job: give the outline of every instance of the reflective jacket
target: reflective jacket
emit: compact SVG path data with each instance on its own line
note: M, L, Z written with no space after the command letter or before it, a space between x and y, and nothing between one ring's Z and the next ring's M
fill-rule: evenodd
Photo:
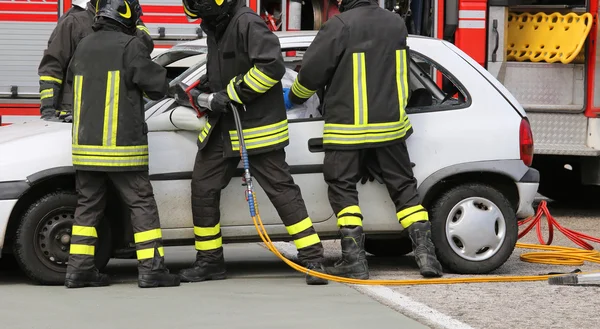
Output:
M148 142L144 111L143 92L152 100L160 99L166 95L168 88L166 69L151 60L148 50L139 38L122 32L120 26L109 24L99 24L99 30L82 39L75 52L71 63L68 68L67 80L72 83L74 92L73 106L72 153L73 164L76 170L113 171L148 170Z
M302 67L291 89L290 98L294 103L302 103L321 88L326 87L323 105L324 117L323 146L327 149L356 149L381 146L404 139L412 133L412 127L405 111L409 91L408 80L408 61L407 30L403 19L398 15L386 10L367 0L357 0L349 3L349 9L329 19L318 33L303 57Z
M75 6L70 9L59 20L48 41L48 46L44 53L38 68L40 91L41 111L47 108L53 108L62 112L72 112L72 86L66 83L63 86L63 83L70 60L78 44L84 37L93 32L92 27L95 15L95 7L89 2L85 10ZM153 41L146 26L140 21L136 33L143 41L152 53L154 46Z
M232 101L245 105L246 111L238 106L243 129L245 142L248 154L255 154L282 148L289 144L287 117L283 97L283 89L280 81L285 73L285 68L278 38L267 27L264 21L253 11L239 1L232 10L230 21L221 29L213 29L204 23L200 25L207 35L208 52L207 71L209 86L214 93L225 89ZM218 115L209 113L207 125L199 135L199 149L203 148L216 126L220 125L221 137L216 136L212 138L223 138L225 145L225 157L239 156L239 144L232 112Z

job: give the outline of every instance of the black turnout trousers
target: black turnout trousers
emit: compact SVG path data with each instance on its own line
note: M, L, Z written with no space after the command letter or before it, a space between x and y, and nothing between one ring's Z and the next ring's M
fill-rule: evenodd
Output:
M94 260L96 242L98 237L96 228L104 214L104 210L106 206L107 182L110 180L114 185L120 196L130 211L136 246L139 273L144 274L164 268L164 252L158 210L147 171L104 172L98 171L86 171L76 170L76 187L78 195L78 203L75 213L75 221L73 227L67 272L72 273L95 269Z
M338 226L362 226L363 217L359 205L358 191L355 186L361 178L364 161L374 156L379 164L383 181L395 206L398 220L405 229L416 221L428 220L428 213L420 203L417 187L417 181L414 176L405 140L399 142L384 146L352 150L326 150L324 160L324 177L328 185L328 197L331 205L338 219Z
M223 149L224 145L223 141L220 137L220 124L215 129L204 148L198 151L194 166L191 186L192 192L192 208L197 255L198 259L208 262L216 262L222 259L223 254L220 224L220 200L221 192L230 182L240 161L240 157L224 157ZM249 156L251 174L265 191L278 213L288 232L293 239L297 249L299 260L304 263L323 261L323 246L308 214L299 186L295 184L286 161L284 149L279 149Z

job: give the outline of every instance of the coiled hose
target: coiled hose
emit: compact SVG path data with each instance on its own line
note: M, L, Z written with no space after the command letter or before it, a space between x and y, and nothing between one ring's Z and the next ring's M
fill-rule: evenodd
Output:
M246 187L246 198L254 225L261 239L271 252L296 271L335 282L366 285L413 285L436 284L478 283L503 282L545 281L552 277L562 275L563 273L543 275L521 276L492 276L449 278L437 278L410 280L367 280L347 278L323 273L308 269L289 260L278 251L271 240L261 220L258 208L258 204L252 183L248 157L243 136L241 121L236 106L229 104L234 117L240 147L239 148L244 170L243 180ZM532 221L532 224L519 234L519 239L529 232L537 224L538 238L542 244L532 244L516 243L517 248L546 250L548 252L524 253L520 258L524 262L559 265L582 265L585 261L600 263L600 252L593 250L592 246L586 243L581 239L586 239L600 243L600 239L581 234L562 227L556 221L549 213L545 201L542 201L535 216L523 221L518 225L523 225ZM553 225L578 244L589 250L558 246L549 246L552 240L553 232ZM541 217L545 214L548 219L550 233L549 241L545 244L541 232Z

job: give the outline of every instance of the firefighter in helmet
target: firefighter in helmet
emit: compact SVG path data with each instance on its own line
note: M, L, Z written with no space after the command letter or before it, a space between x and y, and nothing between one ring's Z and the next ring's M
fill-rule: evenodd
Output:
M143 13L137 0L98 0L96 21L93 26L94 32L82 39L75 51L67 72L67 80L73 84L74 95L73 103L72 159L76 172L76 188L78 192L78 203L75 213L65 285L70 288L109 285L108 276L99 273L94 264L95 245L98 237L96 227L103 214L106 202L108 180L112 183L130 211L138 262L138 286L142 288L165 286L178 286L180 282L178 275L169 273L164 264L164 253L158 211L148 173L148 129L144 119L143 93L153 100L160 99L166 95L168 88L166 69L151 60L148 49L136 35L136 21Z
M92 26L96 12L96 0L74 0L72 8L59 18L57 25L49 37L47 48L44 52L38 70L40 90L40 108L41 118L47 120L56 120L57 117L70 119L72 110L72 101L73 97L72 88L65 80L66 71L74 51L80 41L86 36L92 32ZM148 30L141 19L136 23L137 28L136 34L144 43L151 53L155 47Z
M240 162L239 145L234 118L229 107L231 103L239 109L243 103L246 110L239 111L251 168L254 175L276 209L298 249L298 257L304 266L315 271L324 272L323 261L323 246L308 214L299 186L295 184L285 159L284 147L289 144L288 126L281 82L285 69L278 39L267 27L263 20L241 0L183 0L184 11L190 20L202 19L201 27L207 35L208 52L207 73L201 80L196 92L210 93L211 102L207 109L208 121L198 138L198 149L191 183L192 207L197 257L192 267L181 271L181 280L189 282L224 279L226 271L223 254L219 207L221 190L227 186ZM305 282L310 285L327 284L327 280L308 275Z
M330 274L368 280L369 274L364 248L363 216L360 210L356 183L371 170L382 173L382 179L395 206L398 221L404 229L408 229L416 260L422 275L426 277L440 277L443 269L437 259L432 241L427 210L420 204L416 180L413 174L406 142L413 130L405 109L409 95L408 76L409 49L407 45L407 31L404 20L398 15L381 8L374 2L367 0L338 0L340 13L327 21L303 56L303 64L292 87L284 93L286 107L290 108L294 103L301 104L317 91L325 87L323 144L325 149L324 164L324 177L328 185L329 201L338 219L343 255L341 260L327 270Z

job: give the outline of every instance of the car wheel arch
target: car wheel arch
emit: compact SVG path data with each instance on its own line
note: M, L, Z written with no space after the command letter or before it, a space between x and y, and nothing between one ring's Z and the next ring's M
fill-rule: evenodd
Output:
M521 179L528 171L528 167L523 164L520 160L498 160L496 161L484 161L461 164L445 167L435 172L422 181L418 188L419 195L422 196L422 204L426 207L430 206L434 200L446 191L459 184L471 182L485 183L501 190L507 197L516 210L519 203L519 196L517 187L515 183Z
M27 181L30 186L21 196L15 205L10 215L6 231L6 237L3 249L8 250L12 250L13 240L23 215L26 213L31 204L32 204L49 193L63 190L68 191L75 191L75 171L73 167L57 167L44 170L33 174L27 177ZM113 218L110 224L113 237L113 244L120 244L125 241L118 241L118 237L124 236L124 221L119 218ZM123 210L123 204L119 201L115 207L107 207L107 209L115 209L120 215ZM107 193L110 195L116 195L113 193ZM109 185L109 189L113 188Z

